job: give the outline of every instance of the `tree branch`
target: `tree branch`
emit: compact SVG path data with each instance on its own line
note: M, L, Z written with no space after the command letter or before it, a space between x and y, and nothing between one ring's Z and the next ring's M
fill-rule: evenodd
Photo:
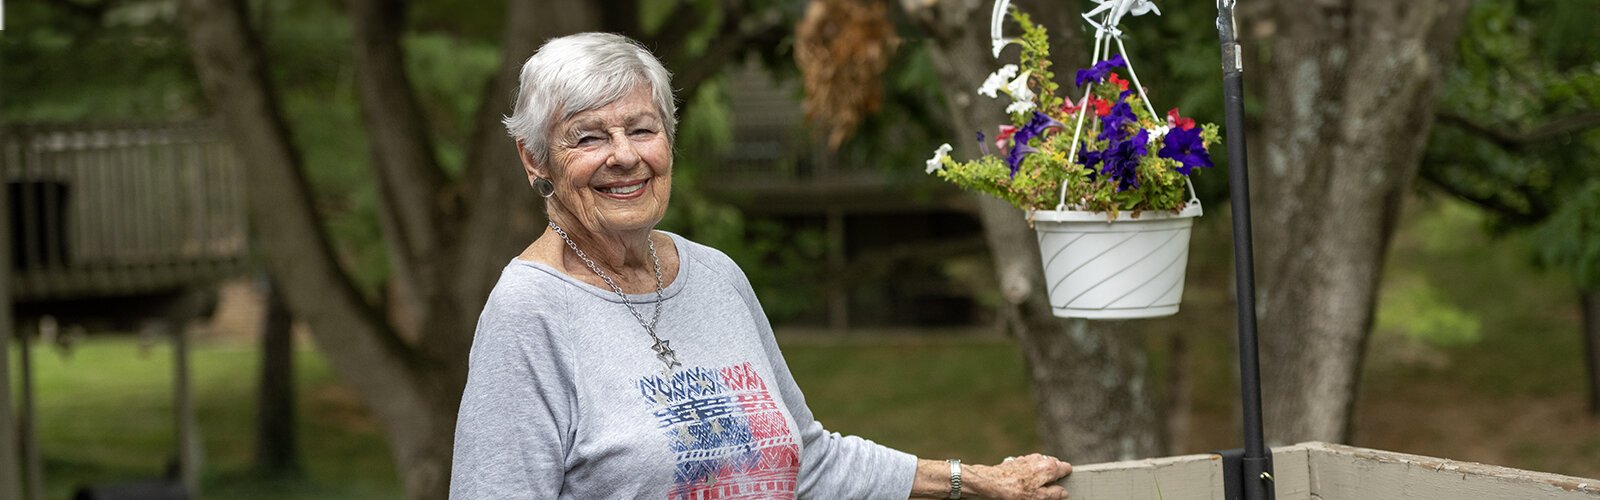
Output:
M632 26L624 28L631 32L639 34L638 38L640 42L657 54L667 54L676 53L681 43L688 38L688 34L703 23L706 16L696 8L692 1L679 4L667 18L667 23L651 35L643 35L642 26Z
M441 242L450 240L444 218L452 208L442 196L445 178L438 164L427 122L406 72L400 38L404 30L405 2L377 0L349 0L347 4L354 27L354 60L362 113L380 198L380 217L387 246L390 252L391 274L401 293L402 310L412 316L403 325L405 330L414 330L427 320L429 301L416 295L437 290L433 269L443 264L438 254Z
M1509 150L1521 149L1543 141L1551 140L1567 134L1581 132L1591 128L1600 127L1600 111L1592 111L1558 118L1529 130L1520 131L1512 130L1507 127L1488 125L1476 122L1467 116L1448 111L1440 111L1436 116L1440 123L1447 124L1481 137Z
M1492 194L1480 194L1464 187L1444 177L1439 169L1424 168L1419 172L1423 179L1450 195L1511 220L1520 225L1526 225L1538 222L1549 215L1548 210L1542 208L1533 202L1534 198L1527 193L1523 193L1529 201L1529 207L1517 207L1507 202L1503 197Z
M762 12L745 15L735 11L727 11L721 33L717 37L718 42L710 45L704 53L691 56L677 51L667 53L674 63L669 66L676 69L674 77L675 92L681 100L692 99L704 83L719 72L736 57L752 46L763 45L775 45L789 29L781 12L770 9Z
M245 20L243 0L182 0L178 2L179 23L187 35L199 80L212 105L223 117L239 159L245 164L250 193L247 202L251 221L273 277L292 291L285 296L295 316L309 322L312 332L338 369L367 394L385 394L391 397L367 401L380 416L391 417L405 413L408 405L420 405L413 394L394 388L394 380L409 380L410 372L405 368L411 353L374 307L366 303L346 272L339 265L306 180L300 153L293 145L266 70L261 44Z

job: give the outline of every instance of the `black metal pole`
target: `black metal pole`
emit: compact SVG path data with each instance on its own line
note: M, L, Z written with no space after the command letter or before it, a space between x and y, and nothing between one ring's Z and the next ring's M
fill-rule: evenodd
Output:
M1241 402L1245 448L1242 464L1243 495L1246 500L1271 500L1275 498L1271 470L1271 458L1265 447L1263 435L1254 287L1252 239L1243 100L1242 57L1236 37L1234 10L1235 0L1218 0L1219 15L1217 21L1220 42L1224 84L1225 136L1228 152L1235 269Z

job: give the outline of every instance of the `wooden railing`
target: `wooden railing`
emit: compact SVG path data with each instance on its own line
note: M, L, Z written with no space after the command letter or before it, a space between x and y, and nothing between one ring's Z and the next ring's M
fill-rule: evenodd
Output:
M1277 500L1509 500L1513 499L1586 500L1600 499L1600 481L1482 464L1316 442L1311 442L1272 449ZM1224 464L1218 455L1190 455L1184 456L1077 466L1065 483L1073 500L1158 500L1162 499L1225 500Z
M17 302L114 296L158 292L210 281L242 271L248 251L242 172L218 125L207 120L179 123L103 125L23 125L0 127L0 177L6 181L13 272L12 293Z

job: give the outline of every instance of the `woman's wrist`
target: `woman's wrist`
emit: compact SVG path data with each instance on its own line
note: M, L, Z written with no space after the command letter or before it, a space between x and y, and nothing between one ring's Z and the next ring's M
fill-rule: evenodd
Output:
M993 496L993 480L992 467L982 465L962 463L962 496L965 498Z
M943 499L948 498L951 489L951 477L949 463L943 460L918 459L916 476L910 497L917 498ZM961 478L961 497L968 498L992 496L992 467L981 465L963 463L960 464Z
M951 488L951 481L950 466L946 460L937 460L919 459L917 463L916 475L910 497L915 498L943 499L948 498ZM971 466L963 463L961 467L962 475L962 496L968 498L976 496L968 485L967 472Z

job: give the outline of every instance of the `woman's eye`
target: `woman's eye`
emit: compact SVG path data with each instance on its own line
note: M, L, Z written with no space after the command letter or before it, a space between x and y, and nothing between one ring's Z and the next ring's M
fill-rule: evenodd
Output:
M647 136L652 135L656 132L652 129L642 128L640 129L636 129L631 132L632 135L637 136Z
M596 145L602 141L601 137L593 136L582 136L577 140L576 144L580 146L589 146Z

